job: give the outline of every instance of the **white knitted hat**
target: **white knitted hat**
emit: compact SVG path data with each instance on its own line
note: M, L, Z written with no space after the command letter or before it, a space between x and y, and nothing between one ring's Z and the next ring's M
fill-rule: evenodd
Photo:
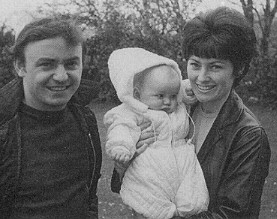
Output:
M125 48L116 50L112 52L110 56L108 61L109 75L117 93L117 95L120 101L129 105L143 112L147 110L148 106L137 100L133 96L133 81L135 74L139 73L148 68L159 65L163 64L171 66L178 74L181 80L182 79L181 72L176 62L170 59L156 54L141 48L135 48Z

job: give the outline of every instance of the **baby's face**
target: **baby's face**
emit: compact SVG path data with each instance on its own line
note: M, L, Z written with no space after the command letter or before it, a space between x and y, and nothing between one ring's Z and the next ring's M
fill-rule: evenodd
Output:
M157 110L162 110L169 114L175 110L177 106L177 96L179 92L180 86L180 80L177 72L174 71L174 69L168 66L159 66L154 68L145 76L144 83L140 90L140 101L148 105L150 109Z

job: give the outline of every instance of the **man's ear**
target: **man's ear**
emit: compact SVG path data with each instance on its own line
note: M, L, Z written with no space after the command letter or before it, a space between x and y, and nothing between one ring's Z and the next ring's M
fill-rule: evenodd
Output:
M15 70L19 77L24 77L26 73L25 67L24 63L21 62L17 60L15 61L14 62L14 66Z
M136 87L134 87L133 93L133 97L138 100L140 99L140 93L138 88Z

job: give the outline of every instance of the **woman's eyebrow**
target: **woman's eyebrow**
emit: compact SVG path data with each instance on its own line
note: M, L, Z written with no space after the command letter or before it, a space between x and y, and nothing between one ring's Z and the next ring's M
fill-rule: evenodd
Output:
M189 60L197 62L200 62L194 58L190 58Z
M211 64L226 64L226 62L222 60L216 60L210 63Z

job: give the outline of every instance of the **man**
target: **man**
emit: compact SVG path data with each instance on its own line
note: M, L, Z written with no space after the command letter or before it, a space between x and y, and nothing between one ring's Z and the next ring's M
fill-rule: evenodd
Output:
M89 109L78 104L76 96L81 81L82 69L82 48L84 40L80 29L72 22L68 20L49 18L45 18L26 25L19 34L14 47L14 60L17 77L0 90L0 218L18 219L53 218L61 219L78 218L98 218L98 212L97 185L100 173L102 158L100 140L95 116Z

